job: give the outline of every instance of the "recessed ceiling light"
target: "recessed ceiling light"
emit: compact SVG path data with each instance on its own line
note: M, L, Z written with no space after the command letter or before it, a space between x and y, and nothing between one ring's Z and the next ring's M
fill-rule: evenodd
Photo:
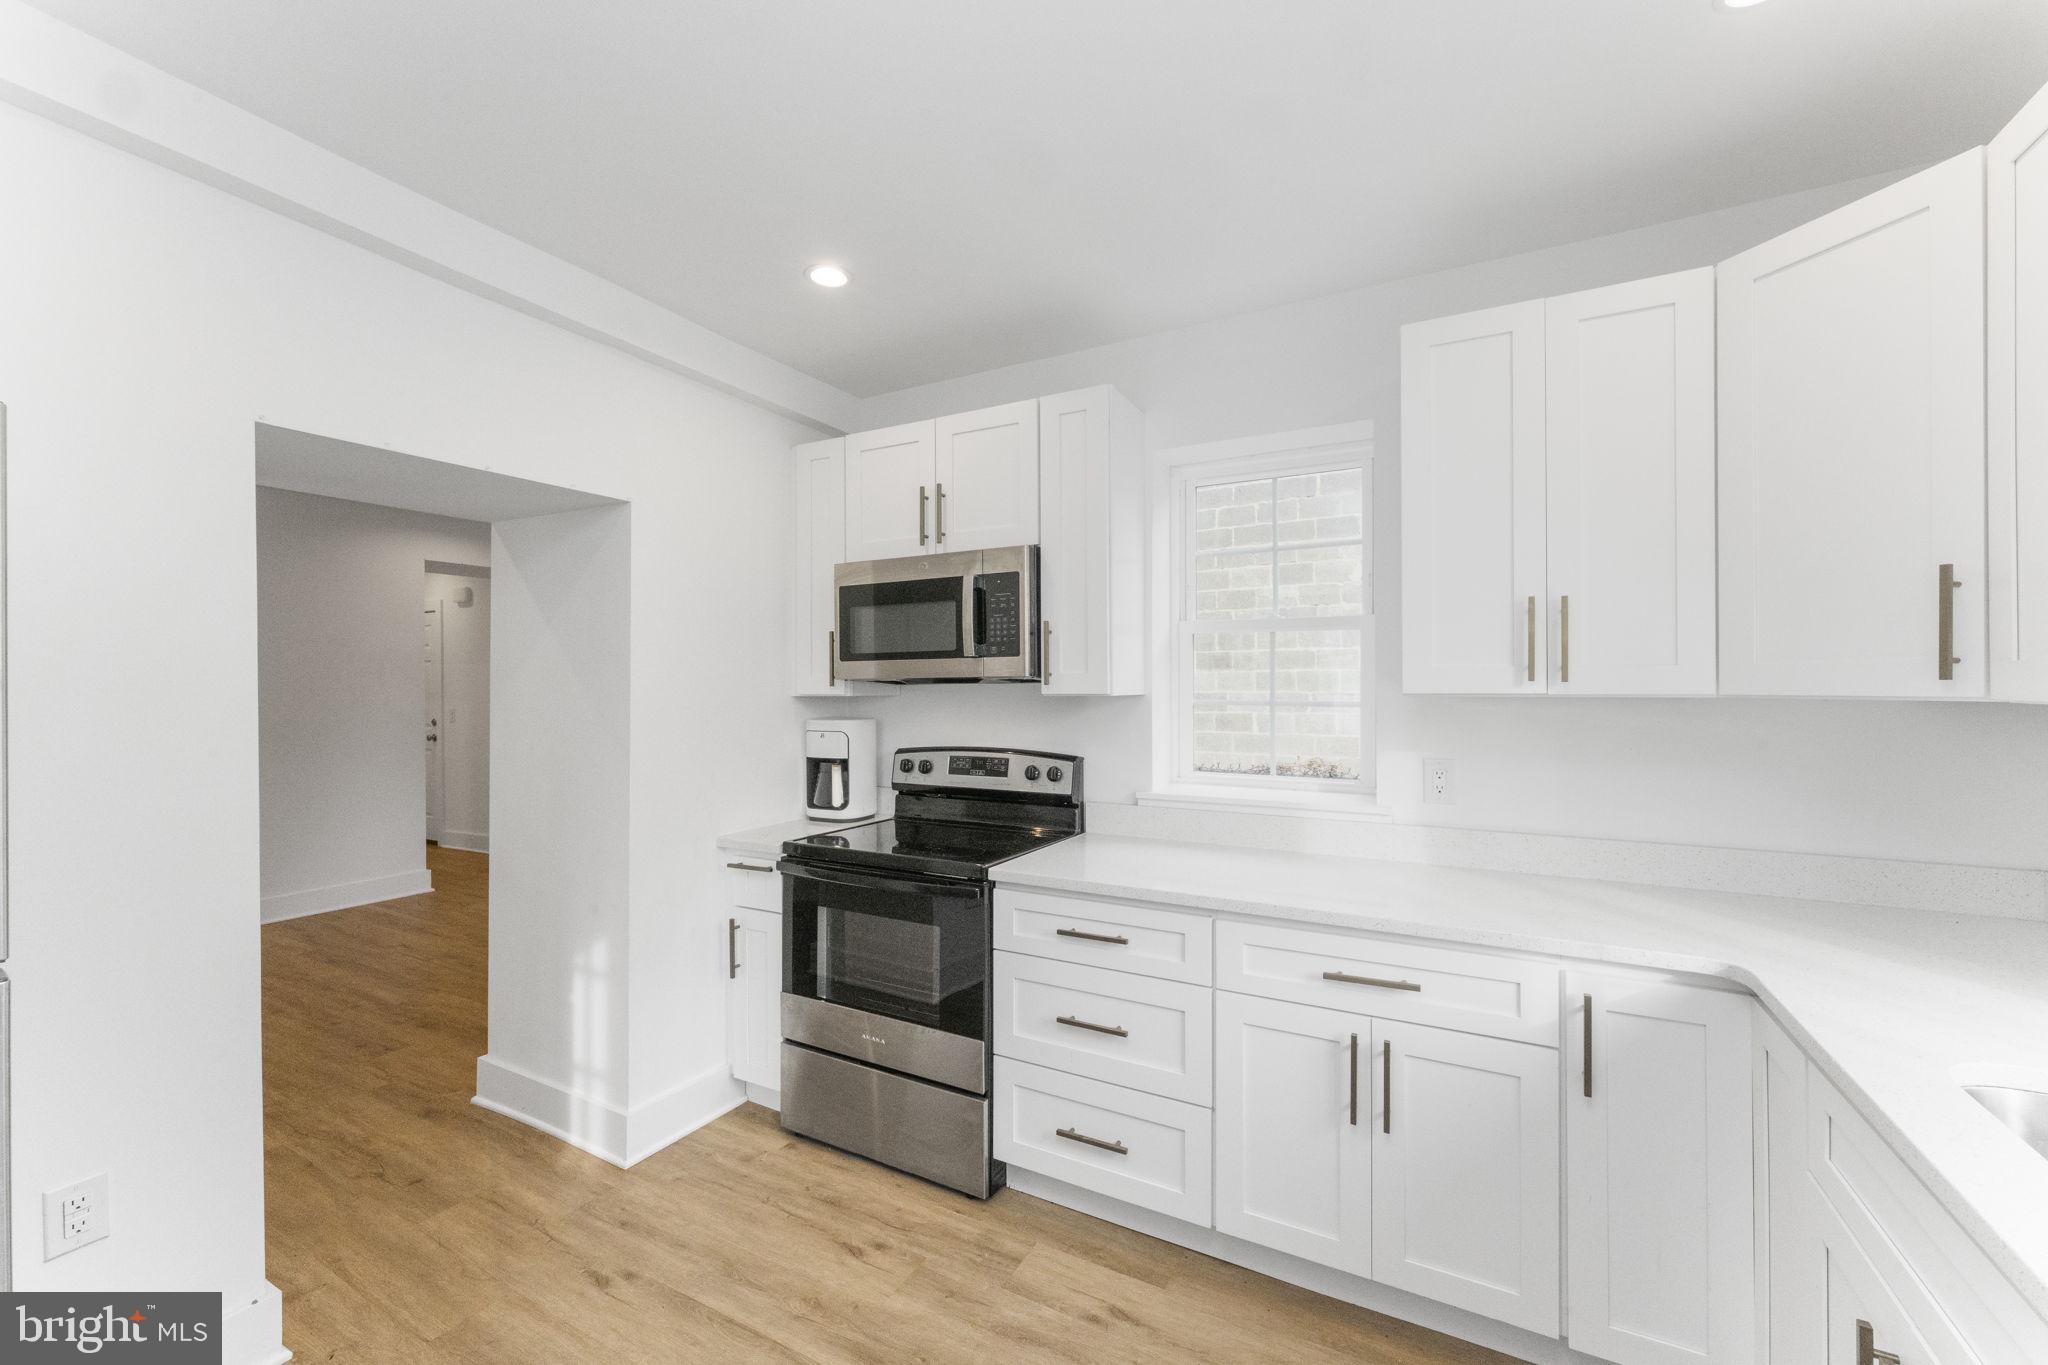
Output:
M1726 10L1734 10L1745 9L1763 3L1765 0L1713 0L1716 8Z
M845 270L839 266L831 264L817 264L807 269L806 276L811 282L821 287L834 289L842 287L849 282L849 276Z

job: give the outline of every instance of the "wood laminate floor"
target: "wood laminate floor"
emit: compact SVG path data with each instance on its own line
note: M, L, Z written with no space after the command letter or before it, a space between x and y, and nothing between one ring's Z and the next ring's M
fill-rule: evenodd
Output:
M486 857L430 848L435 893L263 927L268 1277L284 1292L286 1341L303 1361L390 1365L720 1361L857 1362L1344 1362L1348 1365L1489 1365L1507 1358L1351 1307L1008 1190L985 1205L782 1133L770 1112L746 1105L626 1172L469 1102L485 1038Z

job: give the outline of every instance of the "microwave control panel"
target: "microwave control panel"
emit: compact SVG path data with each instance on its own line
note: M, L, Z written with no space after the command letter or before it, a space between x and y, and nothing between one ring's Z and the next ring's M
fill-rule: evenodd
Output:
M980 617L975 653L982 657L1015 657L1019 655L1021 644L1021 575L1015 571L975 575L975 590Z

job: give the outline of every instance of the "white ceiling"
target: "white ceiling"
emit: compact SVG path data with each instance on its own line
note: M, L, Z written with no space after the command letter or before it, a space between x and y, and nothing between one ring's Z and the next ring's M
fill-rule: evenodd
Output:
M33 0L48 13L394 180L610 279L757 350L862 396L1319 294L1518 252L1930 161L1983 141L2048 77L2048 4L2040 0L1781 0L1732 14L1699 0L378 0ZM804 264L829 257L851 269L853 285L828 293L801 279Z

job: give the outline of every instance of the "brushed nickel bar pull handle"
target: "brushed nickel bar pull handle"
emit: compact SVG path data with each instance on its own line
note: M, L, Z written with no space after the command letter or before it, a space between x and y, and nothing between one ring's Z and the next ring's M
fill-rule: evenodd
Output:
M1128 946L1129 940L1126 936L1101 934L1070 928L1055 929L1055 935L1121 946Z
M765 866L746 862L736 861L725 864L728 869L762 873L769 873L775 870L772 866Z
M1382 1063L1383 1079L1383 1133L1390 1135L1392 1131L1391 1072L1391 1040L1383 1041Z
M1350 1036L1350 1080L1349 1103L1349 1124L1355 1128L1358 1124L1358 1081L1359 1035L1353 1032Z
M929 537L927 533L927 520L929 496L929 489L921 483L919 493L919 543L921 547L929 543Z
M737 938L738 922L736 918L730 918L728 933L729 979L735 979L737 975Z
M1325 980L1410 992L1421 992L1423 988L1420 984L1408 981L1365 977L1333 971L1324 971L1321 976Z
M1535 640L1536 620L1536 598L1532 594L1526 601L1525 643L1526 653L1526 680L1532 683L1536 681L1536 644Z
M1962 661L1953 655L1954 645L1954 593L1960 582L1954 575L1954 564L1941 564L1939 569L1938 644L1938 679L1944 681L1954 680L1954 665Z
M945 491L942 482L936 484L935 515L936 542L942 546L945 539L944 517L945 499Z
M1048 620L1042 622L1041 673L1043 677L1050 679L1052 673L1051 664L1051 647L1052 623Z
M1128 1155L1128 1148L1119 1141L1104 1140L1080 1133L1074 1129L1058 1128L1055 1136L1071 1141L1087 1145L1119 1155Z
M1560 634L1560 648L1559 681L1568 683L1570 679L1569 666L1570 661L1569 648L1569 595L1561 595L1559 599Z
M1870 1322L1859 1319L1856 1323L1857 1334L1856 1365L1902 1365L1901 1358L1897 1353L1881 1350L1876 1347L1874 1339L1874 1328Z
M830 630L828 634L828 684L835 687L838 681L836 674L836 630Z
M1055 1022L1059 1024L1122 1038L1129 1037L1129 1030L1123 1027L1103 1025L1068 1016L1056 1016Z
M1582 1003L1583 1076L1582 1085L1583 1098L1593 1098L1593 1065L1594 1053L1593 996L1589 993L1583 996Z

